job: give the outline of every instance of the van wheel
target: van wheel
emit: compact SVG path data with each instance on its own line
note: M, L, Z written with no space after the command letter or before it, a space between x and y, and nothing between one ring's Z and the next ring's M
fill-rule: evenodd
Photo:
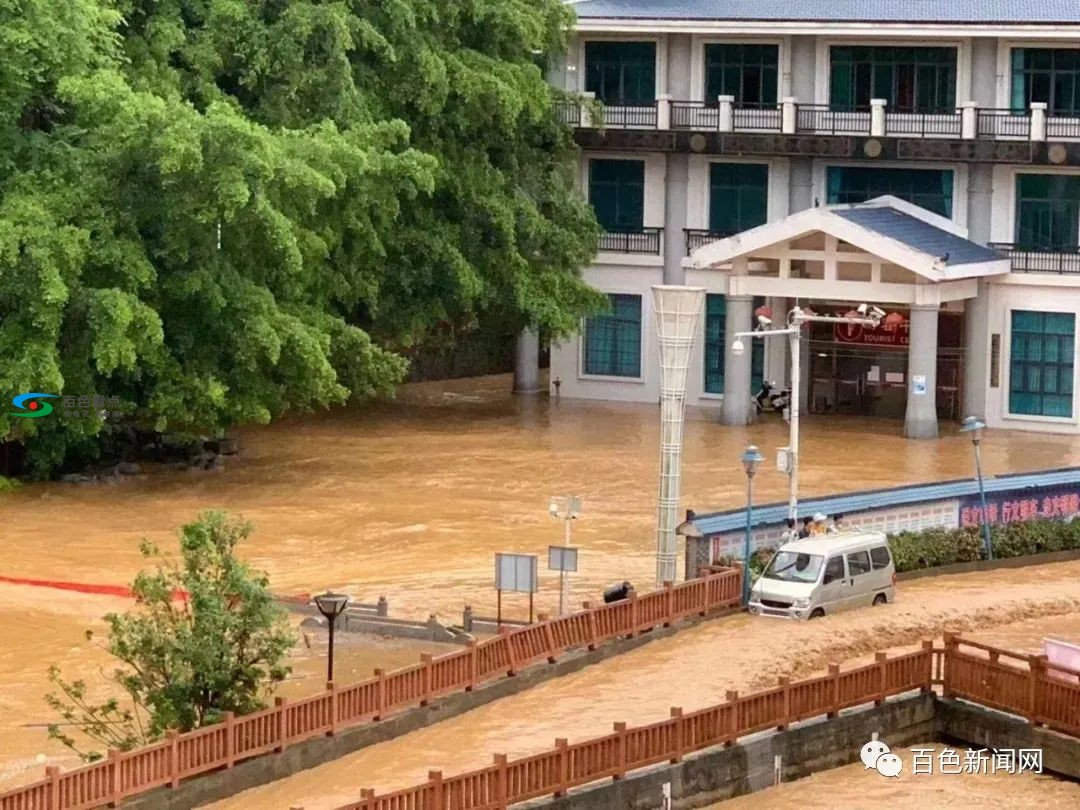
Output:
M884 593L880 593L875 596L873 601L873 605L876 606L887 602L887 598Z
M815 619L823 617L825 614L823 609L817 608L812 611L808 618L811 619Z

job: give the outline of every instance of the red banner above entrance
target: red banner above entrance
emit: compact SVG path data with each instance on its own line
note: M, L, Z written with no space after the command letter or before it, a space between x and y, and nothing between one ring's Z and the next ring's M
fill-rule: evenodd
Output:
M910 323L906 318L902 324L890 324L882 323L876 328L854 324L838 323L834 325L834 341L838 343L880 346L907 347L909 343L909 335Z

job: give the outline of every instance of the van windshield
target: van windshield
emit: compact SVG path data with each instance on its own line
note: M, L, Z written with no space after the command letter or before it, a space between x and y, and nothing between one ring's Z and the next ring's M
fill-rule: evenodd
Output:
M816 582L824 560L824 556L800 552L780 551L773 558L763 574L763 578L786 581L810 583Z

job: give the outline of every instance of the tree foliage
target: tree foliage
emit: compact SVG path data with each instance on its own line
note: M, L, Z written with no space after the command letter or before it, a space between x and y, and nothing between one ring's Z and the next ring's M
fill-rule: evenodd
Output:
M58 691L46 695L46 702L64 718L65 726L51 725L48 733L90 761L101 757L99 750L80 751L79 742L64 730L73 726L99 745L124 750L160 739L166 730L188 731L217 721L223 712L249 713L263 707L265 699L289 672L283 661L294 640L283 609L273 601L265 575L255 573L235 556L236 546L250 534L251 525L209 511L180 530L180 564L166 561L151 544L143 543L143 556L159 560L153 570L139 573L132 584L137 606L128 613L105 615L109 635L104 647L119 663L110 675L120 692L99 704L89 699L85 681L66 681L56 666L49 669L49 680Z
M0 390L119 396L137 423L162 430L209 430L388 392L405 372L400 352L446 326L514 330L528 324L559 336L599 302L577 272L596 250L596 221L573 188L574 149L569 130L557 122L540 66L563 47L569 12L560 0L67 0L0 0L0 34L6 59L0 67ZM47 471L72 452L92 452L103 423L97 414L68 418L59 412L46 419L0 418L0 436L27 438L36 470Z

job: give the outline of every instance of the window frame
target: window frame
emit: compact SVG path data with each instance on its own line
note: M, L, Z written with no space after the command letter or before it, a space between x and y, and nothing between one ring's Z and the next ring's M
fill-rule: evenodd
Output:
M1058 252L1070 252L1080 247L1080 174L1072 172L1018 171L1013 174L1012 193L1012 241L1019 248L1027 247L1035 251ZM1072 204L1076 207L1073 229L1076 235L1072 245L1042 247L1022 240L1020 232L1023 204L1025 200L1032 202L1044 200L1051 202L1059 201ZM1024 180L1033 177L1065 178L1077 184L1077 197L1074 201L1063 198L1021 197L1021 186Z
M701 50L701 94L706 106L718 105L718 95L733 95L735 106L755 106L770 107L779 104L784 71L784 55L781 41L710 40L702 43ZM723 86L725 68L739 69L739 89L733 93L724 93L722 88L710 88L710 70L717 62L720 66L720 82ZM775 50L775 63L771 66L775 74L775 81L771 84L765 79L769 66L764 59L755 62L747 62L745 55L747 48ZM746 101L746 69L748 65L761 69L757 84L758 101ZM743 58L739 61L710 60L710 53L736 48L741 49Z
M948 42L929 45L907 41L885 42L870 44L841 40L824 42L824 66L827 79L823 89L825 96L824 102L834 109L851 110L867 108L872 98L886 98L888 111L906 114L927 114L957 111L957 102L967 78L963 69L966 54L961 42ZM842 103L834 97L838 64L834 57L834 50L851 50L853 59L839 64L849 65L848 72L853 76L857 65L869 65L868 94L865 103L859 103L859 78L852 78L849 83L850 99ZM912 65L911 86L912 104L901 106L896 99L900 89L900 79L897 67ZM931 60L922 62L917 55L920 50L930 50L939 52L952 51L951 74L944 89L941 84L943 68L951 67L947 63ZM934 68L934 104L923 104L918 97L921 85L920 68ZM885 51L895 52L904 49L915 51L915 61L881 60L873 58ZM876 84L879 79L878 66L891 66L888 92L880 93ZM855 59L857 50L871 50L869 61ZM942 92L948 97L942 99Z
M858 551L846 552L844 556L847 567L849 579L853 579L858 576L873 572L872 561L868 549L864 549ZM865 555L866 563L866 569L857 572L852 564L852 558L858 555Z
M828 162L822 164L821 186L822 192L821 197L829 204L845 204L832 202L830 195L830 175L833 170L851 170L867 172L880 176L883 172L907 175L914 171L948 173L951 177L950 202L950 212L943 214L909 200L912 204L917 205L930 213L963 225L965 217L957 217L965 212L966 206L956 204L959 198L964 198L966 189L961 185L961 168L957 166L933 164L925 166L919 165L892 165L884 167L862 163L840 162ZM873 195L866 198L870 199L878 195Z
M596 217L597 211L595 201L593 178L593 170L594 164L599 163L639 164L641 173L641 219L641 223L636 229L628 230L608 230L597 215L597 220L606 233L642 233L645 227L648 184L647 176L648 172L648 164L646 159L632 156L622 157L606 157L590 155L586 157L585 197ZM622 189L621 183L618 188Z
M879 546L876 546L869 549L870 554L871 570L874 571L885 569L892 563L891 551L887 545L883 545ZM885 562L879 565L874 558L874 551L883 551L885 555Z
M581 41L580 48L579 67L583 89L588 93L591 80L589 53L590 46L641 45L651 47L653 52L652 79L652 88L648 91L642 91L643 99L628 101L624 96L625 74L625 61L620 66L620 84L619 99L608 102L597 93L596 100L608 106L648 106L656 103L662 80L662 70L666 56L661 41L656 38L614 37L590 37Z
M847 571L845 557L844 553L836 556L827 558L822 570L822 584L831 584L833 582L846 580L847 576ZM828 583L825 582L825 578L828 572L828 566L834 561L839 561L840 575Z
M709 160L706 164L707 169L705 181L707 223L710 231L718 231L726 233L724 229L713 228L714 202L714 190L717 186L714 182L714 178L719 168L732 169L743 171L752 170L756 172L764 171L764 176L762 216L760 222L740 228L732 233L736 233L760 225L766 224L769 220L769 208L772 179L772 164L765 161L745 161ZM720 187L737 189L739 194L738 201L740 226L742 218L742 189L746 187L741 182L730 185Z
M578 375L580 379L626 383L644 383L646 374L646 355L644 343L647 317L645 296L639 291L612 290L604 293L613 302L614 297L635 298L639 301L638 342L638 376L633 376L588 372L587 367L589 321L595 318L613 318L615 312L582 318L579 335L579 371Z
M1023 43L1010 43L1006 45L1007 74L1009 78L1007 88L1008 108L1028 111L1032 102L1044 101L1047 105L1047 115L1059 117L1080 117L1080 48L1069 48L1043 45L1035 46ZM1059 52L1073 52L1075 61L1075 65L1071 73L1073 83L1072 94L1072 107L1068 109L1055 107L1053 100L1057 91L1055 78L1058 73L1069 74L1066 70L1057 68L1053 63ZM1047 97L1043 99L1033 98L1033 82L1024 78L1021 90L1024 100L1023 107L1017 107L1015 101L1018 95L1016 83L1017 77L1030 77L1036 74L1047 74ZM1026 57L1039 52L1050 53L1051 64L1048 68L1016 67L1016 55L1019 51Z
M1052 423L1074 423L1076 419L1076 377L1077 369L1076 352L1077 312L1067 310L1017 308L1007 308L1005 319L1009 352L1008 362L1004 364L1006 376L1003 388L1004 406L1003 410L1005 418ZM1070 414L1066 416L1047 415L1040 413L1028 413L1013 411L1013 382L1014 314L1020 312L1035 313L1043 315L1065 315L1072 318L1073 328L1072 338L1073 340L1071 394ZM1043 397L1045 392L1032 392L1022 391L1018 393L1037 393ZM1036 362L1024 359L1023 364ZM1037 362L1041 365L1045 365L1042 360ZM1060 368L1062 363L1055 364Z

